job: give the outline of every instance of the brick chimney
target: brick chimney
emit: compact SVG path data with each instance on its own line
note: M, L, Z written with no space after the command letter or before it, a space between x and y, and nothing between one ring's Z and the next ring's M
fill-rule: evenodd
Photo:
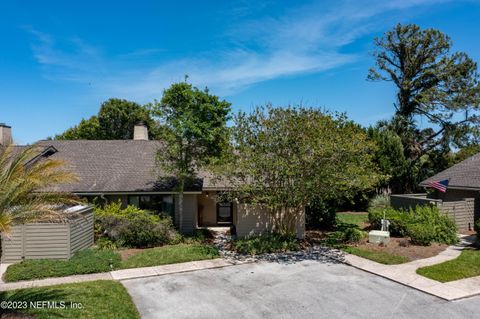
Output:
M135 124L134 129L133 139L136 140L149 140L148 135L148 129L146 125L142 122L137 122L139 123Z
M4 123L0 123L0 145L3 146L7 146L11 144L12 144L13 140L12 139L12 131L10 126L8 126Z

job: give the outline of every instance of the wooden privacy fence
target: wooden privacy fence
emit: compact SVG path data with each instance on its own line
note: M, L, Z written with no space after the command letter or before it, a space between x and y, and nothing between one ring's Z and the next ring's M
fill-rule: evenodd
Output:
M443 201L439 199L435 199L427 198L427 194L404 194L400 195L390 195L390 202L393 208L398 209L408 209L420 205L431 205L436 206L443 212L450 216L455 222L459 230L472 230L473 228L475 216L475 198L465 198L454 201Z
M30 223L13 226L11 233L7 236L2 234L2 252L1 263L11 263L18 262L29 259L60 259L67 260L76 252L80 250L91 246L94 242L94 226L93 207L89 206L75 206L63 212L69 215L65 222L35 223Z

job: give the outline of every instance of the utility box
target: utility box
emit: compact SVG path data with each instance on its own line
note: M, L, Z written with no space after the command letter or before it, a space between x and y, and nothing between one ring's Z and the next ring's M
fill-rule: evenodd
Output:
M59 259L68 260L76 252L82 249L92 246L94 242L94 228L93 207L80 205L64 209L58 213L63 215L62 221L43 222L29 223L13 226L10 234L6 235L2 234L2 252L1 263L13 263L31 259Z
M369 232L369 242L371 243L387 245L389 242L390 237L390 233L387 231L374 230Z

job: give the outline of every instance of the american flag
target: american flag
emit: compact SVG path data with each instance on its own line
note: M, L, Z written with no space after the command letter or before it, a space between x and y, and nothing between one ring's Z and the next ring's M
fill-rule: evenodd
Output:
M446 192L449 182L449 180L447 179L445 180L428 182L427 186L434 188L442 192Z

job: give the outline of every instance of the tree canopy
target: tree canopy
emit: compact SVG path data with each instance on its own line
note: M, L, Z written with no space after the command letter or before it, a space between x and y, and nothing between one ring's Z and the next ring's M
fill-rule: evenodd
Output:
M230 159L221 170L234 186L233 195L248 202L264 206L270 213L275 224L275 231L282 233L292 233L296 223L303 213L304 208L317 199L328 200L333 198L354 196L358 191L373 187L380 178L373 160L376 144L369 141L363 129L343 116L332 116L315 109L299 107L277 108L268 106L256 108L250 115L242 112L235 116L235 127L232 131L232 142L233 148Z
M156 122L153 120L149 109L134 102L125 100L112 98L102 103L97 116L93 116L88 119L82 119L78 125L68 129L63 133L55 136L55 139L73 140L77 139L98 140L102 139L109 140L124 140L133 138L134 125L139 122L146 124L149 129L149 137L153 139L157 138L159 134L159 128Z
M211 164L214 159L220 157L228 144L229 131L227 127L230 110L230 103L211 94L208 89L200 90L186 82L179 82L164 91L162 99L153 103L150 107L153 113L161 124L163 129L160 138L165 143L158 153L158 163L166 171L178 179L179 183L178 191L180 192L179 206L180 216L179 224L182 225L183 193L186 183L195 179L197 171L206 165Z
M382 37L375 39L376 50L373 54L377 64L369 70L368 79L375 81L388 81L394 84L397 90L394 118L378 125L394 132L402 141L404 155L408 163L407 172L410 176L404 176L405 190L410 191L415 189L418 181L441 169L440 167L428 168L423 165L431 165L432 161L450 152L452 147L463 147L471 143L479 121L477 113L480 103L480 87L478 81L477 65L465 52L451 52L452 42L448 36L435 29L421 29L414 24L404 25L398 24Z

